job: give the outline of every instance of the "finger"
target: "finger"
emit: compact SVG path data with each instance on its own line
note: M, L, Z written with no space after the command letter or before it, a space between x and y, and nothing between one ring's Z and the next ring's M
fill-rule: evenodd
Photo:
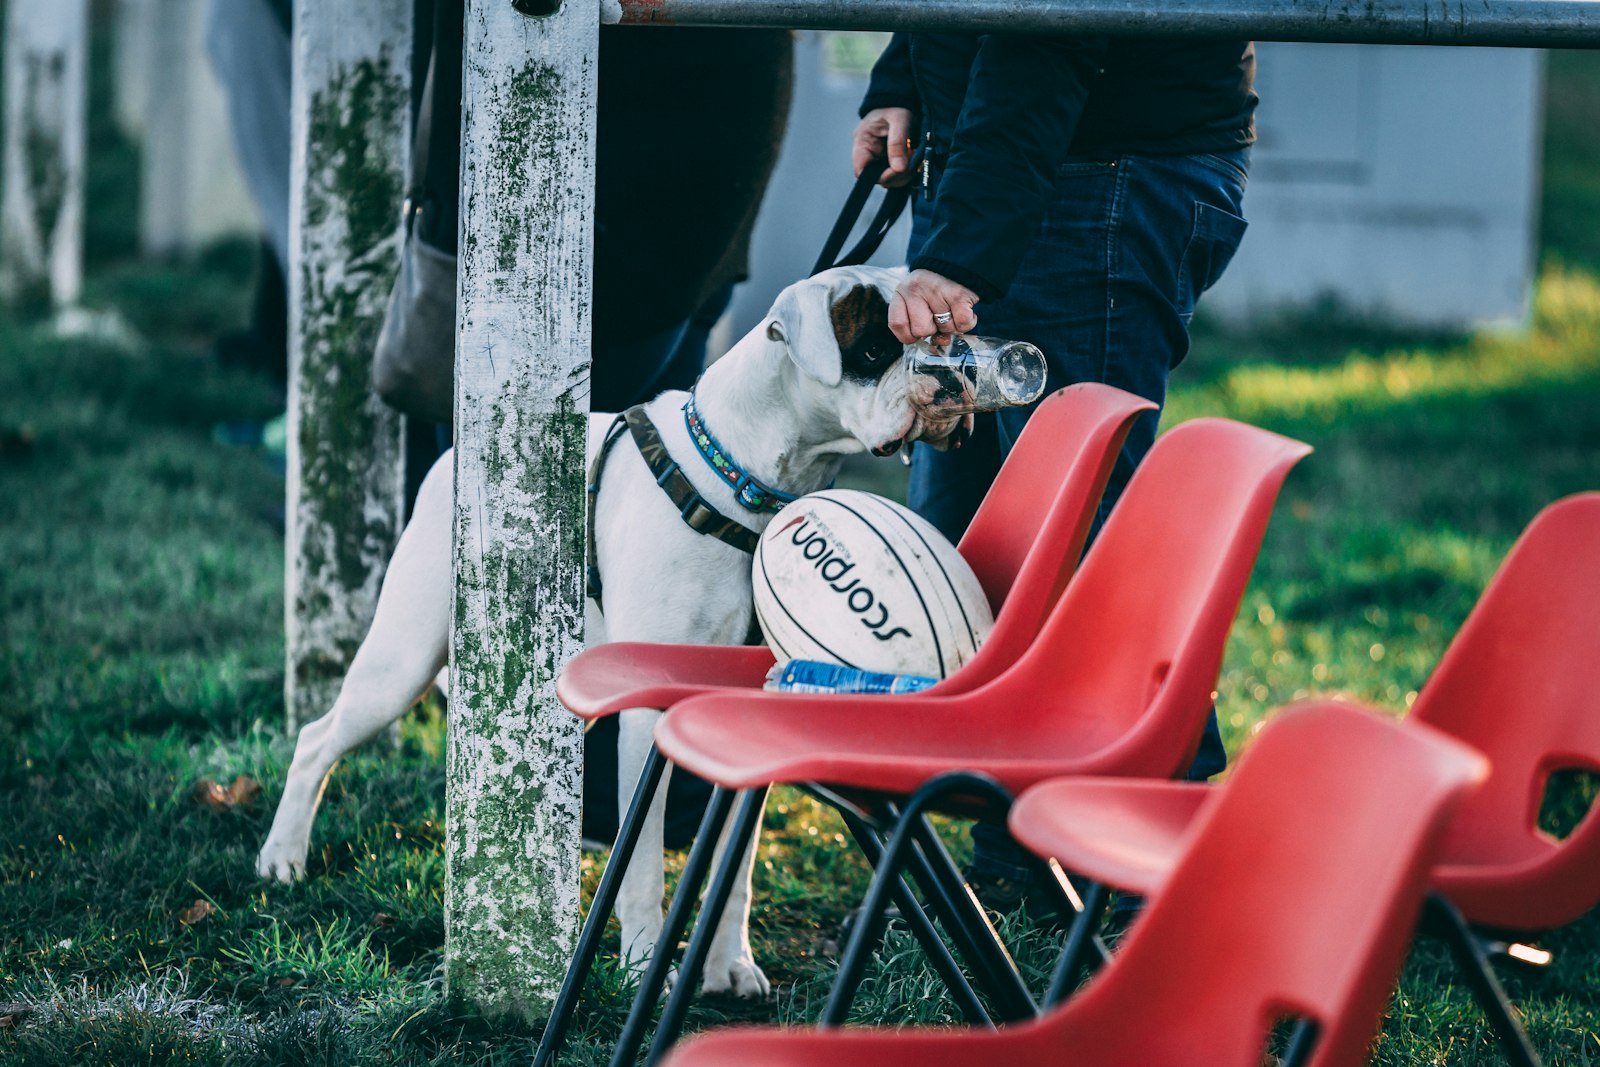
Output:
M887 156L890 170L899 173L908 172L910 164L910 150L909 111L895 111L890 114L885 137Z
M949 306L952 316L952 327L955 332L966 333L971 332L977 326L977 317L974 310L974 302L959 295L951 300Z
M923 297L915 293L906 293L906 302L908 323L914 337L924 337L935 336L941 332L938 328L933 318L934 311Z
M875 158L881 154L879 149L880 139L862 127L858 127L853 138L852 147L852 173L858 177L864 168Z
M888 316L888 325L891 332L902 344L913 344L917 339L917 335L912 332L909 322L907 303L902 294L897 291L892 299Z

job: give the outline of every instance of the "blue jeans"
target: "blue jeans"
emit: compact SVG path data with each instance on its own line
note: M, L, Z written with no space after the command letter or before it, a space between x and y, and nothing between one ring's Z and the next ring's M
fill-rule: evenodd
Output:
M978 304L978 334L1032 342L1044 352L1048 366L1047 393L1081 381L1103 382L1163 404L1169 374L1189 352L1189 325L1198 297L1220 277L1243 237L1242 201L1247 180L1249 149L1193 156L1132 156L1109 160L1070 159L1059 168L1050 208L1005 299ZM954 541L960 537L1033 408L1014 408L980 418L972 439L960 450L942 453L917 443L909 486L909 505ZM1118 457L1091 532L1093 538L1154 439L1160 416L1152 411L1137 419ZM1001 826L974 826L975 865L980 871L1026 881L1027 872ZM1213 711L1188 777L1200 781L1222 770L1227 760ZM909 258L916 255L929 233L933 202L916 197Z

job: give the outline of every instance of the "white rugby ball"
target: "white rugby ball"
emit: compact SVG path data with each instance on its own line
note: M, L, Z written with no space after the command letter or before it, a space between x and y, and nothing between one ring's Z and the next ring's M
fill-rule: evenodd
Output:
M957 549L930 524L905 507L865 491L829 489L804 496L785 507L766 528L759 541L753 564L754 599L758 622L777 659L819 660L872 671L947 677L971 659L993 627L993 616L980 583Z

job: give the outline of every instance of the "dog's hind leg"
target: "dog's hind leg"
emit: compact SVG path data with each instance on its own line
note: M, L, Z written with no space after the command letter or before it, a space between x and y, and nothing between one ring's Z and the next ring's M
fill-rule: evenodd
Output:
M257 859L257 874L288 883L304 873L312 822L328 775L342 756L395 722L426 689L446 662L450 615L451 537L453 482L452 453L447 451L433 466L420 488L412 519L401 536L385 576L372 625L355 656L331 711L301 728L283 792L269 835Z

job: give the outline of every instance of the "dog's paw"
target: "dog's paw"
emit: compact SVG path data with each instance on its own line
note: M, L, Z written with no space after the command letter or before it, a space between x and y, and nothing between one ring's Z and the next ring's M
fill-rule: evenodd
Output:
M702 994L730 995L745 999L766 998L772 993L770 983L762 971L750 957L744 957L724 966L711 966L709 962L702 981Z
M295 881L304 876L306 858L308 849L306 845L287 844L269 839L263 847L257 859L256 870L259 877L287 884Z

